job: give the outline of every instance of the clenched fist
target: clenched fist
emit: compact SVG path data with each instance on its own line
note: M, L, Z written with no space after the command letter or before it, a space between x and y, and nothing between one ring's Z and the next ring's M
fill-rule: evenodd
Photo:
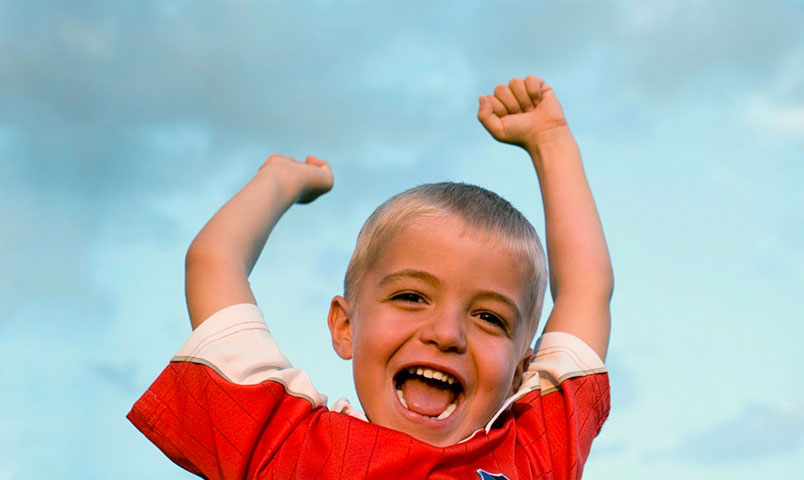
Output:
M521 146L531 153L537 153L539 144L559 129L568 129L565 117L552 89L540 78L528 75L525 79L513 78L508 85L498 85L494 91L494 95L487 95L479 98L478 119L494 138L502 142Z
M317 198L332 189L334 180L330 165L324 160L311 156L307 156L304 162L300 162L290 157L272 153L260 168L260 172L267 171L281 180L286 188L293 192L295 203L303 204L312 202Z

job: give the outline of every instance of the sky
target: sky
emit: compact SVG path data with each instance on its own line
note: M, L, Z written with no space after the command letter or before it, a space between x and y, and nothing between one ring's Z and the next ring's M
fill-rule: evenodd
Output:
M804 383L794 361L804 330L804 188L804 4L796 2L479 2L205 2L171 1L57 2L0 0L0 383L0 480L40 478L193 479L163 455L123 417L191 333L183 299L183 261L187 246L208 218L250 178L268 154L317 155L333 164L334 191L310 205L292 208L272 235L250 281L272 331L291 363L309 371L315 385L331 399L354 396L349 364L333 354L325 323L330 297L342 293L342 279L360 224L388 196L420 183L448 180L476 183L502 194L544 231L537 179L524 152L495 142L476 121L477 97L516 76L539 75L553 86L578 141L605 230L615 272L612 338L607 361L612 383L612 411L586 462L585 479L710 479L799 478L804 465Z

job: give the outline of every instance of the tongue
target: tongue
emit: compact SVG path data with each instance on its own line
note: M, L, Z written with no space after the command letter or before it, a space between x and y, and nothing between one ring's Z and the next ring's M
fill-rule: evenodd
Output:
M402 384L401 388L408 409L420 415L434 417L436 417L442 413L454 399L454 394L452 391L432 386L420 379L412 378L407 380Z

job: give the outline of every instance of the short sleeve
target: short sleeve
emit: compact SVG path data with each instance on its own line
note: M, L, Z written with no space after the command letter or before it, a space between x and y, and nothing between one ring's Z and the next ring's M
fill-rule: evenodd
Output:
M243 478L250 466L253 451L259 442L262 455L276 450L282 442L313 410L326 405L326 398L315 390L306 372L292 367L279 350L263 320L261 312L255 305L243 304L229 307L216 313L199 326L161 374L137 402L127 416L131 422L173 461L191 472L212 479Z
M602 360L589 346L573 335L560 332L551 332L543 335L537 343L534 358L524 376L522 390L539 391L539 396L530 395L524 398L532 405L538 404L539 430L544 433L547 441L539 442L544 451L539 453L549 457L557 478L580 479L593 440L600 431L610 409L610 396L608 374Z

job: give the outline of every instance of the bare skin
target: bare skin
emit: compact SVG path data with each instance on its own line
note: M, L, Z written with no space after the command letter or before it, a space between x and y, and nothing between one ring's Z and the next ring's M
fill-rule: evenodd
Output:
M309 155L304 163L296 161L289 157L273 154L265 161L253 179L219 210L203 228L192 243L186 255L186 275L185 284L187 305L193 329L197 328L205 319L222 308L241 303L257 303L248 281L248 276L256 263L270 232L287 209L295 203L310 203L333 187L333 176L329 163Z
M589 345L604 360L606 356L610 332L610 301L614 284L612 267L602 227L584 171L579 149L551 87L538 77L529 76L524 79L514 78L506 85L498 85L492 95L480 97L478 119L494 138L501 142L521 146L530 156L540 183L545 215L545 225L551 289L554 305L545 327L544 332L559 331L573 334Z
M493 95L480 97L478 119L496 140L522 147L530 156L540 182L546 221L546 238L554 307L545 326L545 331L562 331L574 334L585 341L604 359L607 349L610 327L609 303L613 289L613 274L602 228L584 172L579 150L552 89L538 77L528 76L496 87ZM256 303L247 279L271 231L281 216L293 203L309 203L333 188L332 170L325 161L311 157L300 163L287 156L271 155L252 180L214 215L192 243L186 256L186 295L193 329L219 309L238 303Z
M545 327L545 332L562 331L578 336L605 359L610 327L609 303L613 288L613 274L601 225L585 175L579 150L551 88L537 77L530 76L497 86L494 93L480 98L478 119L496 140L522 147L530 156L539 180L545 212L547 249L554 306ZM212 314L228 306L243 303L257 303L247 280L270 233L283 214L295 203L310 203L333 187L333 176L328 162L309 156L303 163L276 153L268 158L251 181L219 210L202 229L190 246L186 258L186 296L191 322L194 329ZM518 385L520 377L530 358L530 350L519 343L516 335L510 338L490 327L488 312L495 310L493 305L482 305L479 314L460 317L453 315L451 325L462 325L461 329L447 330L441 312L416 332L430 345L438 344L443 351L457 352L456 339L492 338L508 347L495 350L510 353L510 359L503 359L504 368L499 366L496 357L476 356L487 365L477 373L477 385L494 387L476 390L500 393L503 397ZM443 431L433 438L422 432L422 439L434 444L454 443L483 425L501 400L493 398L476 413L473 382L466 380L465 399ZM382 304L425 317L424 301L406 292ZM485 252L486 246L479 247L473 239L455 239L452 231L444 231L442 237L432 236L435 228L426 231L422 242L464 242L466 259L471 252ZM440 257L418 266L419 270L441 265L443 278L450 279L455 265ZM440 292L456 305L464 298L453 293L480 290L487 291L495 287L486 285ZM346 318L351 308L341 296L332 302ZM346 358L352 353L338 347L335 327L332 339L337 351ZM499 278L506 279L511 269L505 266ZM367 369L382 359L367 358ZM449 371L462 376L461 364ZM415 251L404 257L405 261L415 260ZM468 336L446 334L451 332L473 333ZM396 356L388 354L389 364L396 362ZM441 284L450 285L461 282L443 280ZM384 406L374 416L381 419ZM465 279L472 276L461 274L454 278ZM391 341L398 338L386 332ZM477 394L482 399L493 396ZM509 292L508 297L519 298Z

